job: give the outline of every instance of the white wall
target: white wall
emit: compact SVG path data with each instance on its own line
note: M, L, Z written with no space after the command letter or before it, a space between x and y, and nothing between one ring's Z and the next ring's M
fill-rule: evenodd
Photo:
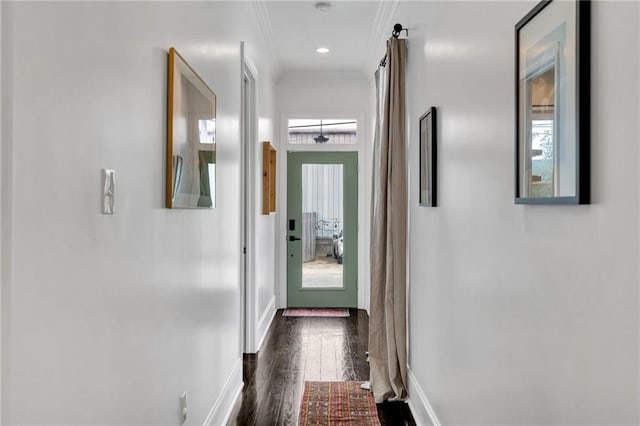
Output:
M639 337L638 318L639 198L639 136L639 6L637 2L597 2L593 3L592 152L593 205L587 206L515 206L513 199L514 118L513 113L514 26L537 2L401 2L396 19L410 29L407 86L410 127L410 346L409 363L415 379L409 393L413 400L423 391L442 424L638 424ZM418 117L431 105L439 107L438 208L418 208Z
M251 60L259 68L261 137L271 138L273 102L270 76L250 3L197 2L3 3L2 76L9 79L12 94L3 93L3 116L11 118L9 132L3 127L3 163L12 165L11 183L3 179L3 229L11 229L11 235L3 235L3 405L3 424L178 424L178 396L186 389L189 400L189 424L202 424L207 419L217 425L241 385L240 322L240 40L245 40ZM174 45L218 95L217 154L217 208L213 210L169 210L164 208L167 48ZM116 173L115 215L100 215L100 168L113 168Z
M277 279L278 285L278 307L286 307L286 243L284 239L286 232L286 180L287 118L355 118L359 119L358 138L358 149L359 172L358 178L359 232L358 277L358 308L369 310L369 244L370 168L367 167L373 135L370 131L367 120L373 110L370 101L370 86L367 78L362 73L348 72L292 72L281 75L276 85L276 109L280 117L280 125L277 131L279 142L279 158L282 172L278 177L280 193L278 197L281 213L277 232L284 237L275 239L280 243L277 261L279 266ZM338 151L353 148L343 145L337 145L330 148ZM298 148L311 150L326 147L308 146Z
M5 129L3 126L5 110L4 101L4 88L3 81L5 74L3 71L3 61L2 54L0 54L0 141L5 139ZM0 196L0 284L4 281L4 277L5 271L2 260L4 244L4 237L2 208L4 198L6 191L3 190ZM0 425L2 422L2 379L3 375L2 370L2 351L1 349L4 324L2 322L3 301L2 298L2 289L0 285ZM4 172L5 172L3 146L0 142L0 188L4 189ZM0 4L0 52L4 51L3 40L3 28L2 7Z
M273 146L278 147L274 132L276 114L274 85L269 78L269 84L258 84L257 98L261 105L263 110L259 118L258 140L255 147L254 163L253 168L254 201L253 206L254 224L253 247L253 275L256 291L256 305L255 346L249 350L258 350L261 343L275 314L276 306L276 257L277 245L276 234L277 220L281 213L282 205L276 204L276 213L268 215L262 215L262 196L263 174L262 141L271 141ZM276 171L277 178L282 172L282 168L277 164Z

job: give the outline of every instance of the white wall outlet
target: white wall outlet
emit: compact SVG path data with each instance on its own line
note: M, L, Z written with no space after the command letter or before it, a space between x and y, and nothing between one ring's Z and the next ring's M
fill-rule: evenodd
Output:
M102 169L102 214L113 214L114 212L115 181L115 174L114 170L108 169Z
M185 391L180 395L179 402L179 413L180 425L184 425L187 419L188 410L187 407L187 392Z

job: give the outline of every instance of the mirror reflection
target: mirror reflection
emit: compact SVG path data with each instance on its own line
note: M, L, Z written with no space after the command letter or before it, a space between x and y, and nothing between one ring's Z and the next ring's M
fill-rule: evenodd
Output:
M580 112L576 88L576 57L574 52L576 45L574 19L575 5L562 2L547 4L533 20L518 24L516 31L518 44L517 61L518 90L517 97L518 106L517 163L516 167L517 177L516 203L575 203L578 191L578 140L577 116ZM553 17L556 12L560 16Z
M168 133L168 173L167 206L171 208L215 208L216 122L216 95L172 47L169 56L169 99L170 125Z
M527 148L528 154L526 168L527 185L526 192L530 197L554 197L557 193L556 183L557 158L556 139L554 131L555 113L555 76L556 66L553 65L527 80L528 104L528 119L529 134Z

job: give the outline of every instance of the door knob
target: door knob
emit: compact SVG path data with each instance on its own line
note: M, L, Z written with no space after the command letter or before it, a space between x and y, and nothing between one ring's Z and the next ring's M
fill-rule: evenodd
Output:
M302 239L294 236L289 236L289 241L295 241L300 240Z

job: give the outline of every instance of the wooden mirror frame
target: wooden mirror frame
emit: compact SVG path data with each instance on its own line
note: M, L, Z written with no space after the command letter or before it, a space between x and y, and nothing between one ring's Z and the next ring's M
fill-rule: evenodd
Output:
M168 54L167 126L166 191L166 208L214 208L216 203L215 196L215 174L213 178L213 189L210 184L209 166L216 163L216 149L215 126L217 102L216 95L202 79L175 49L171 47ZM180 85L183 80L187 81L192 89L202 96L195 98L209 103L189 101L186 90ZM207 129L213 121L213 131L206 134L212 140L203 142L201 125L203 120ZM178 194L184 195L182 202L175 199ZM206 112L197 120L201 109ZM195 109L195 116L187 115ZM185 184L185 191L178 191ZM182 150L177 149L178 144L182 145ZM203 104L207 107L202 109ZM183 182L186 176L187 181Z

